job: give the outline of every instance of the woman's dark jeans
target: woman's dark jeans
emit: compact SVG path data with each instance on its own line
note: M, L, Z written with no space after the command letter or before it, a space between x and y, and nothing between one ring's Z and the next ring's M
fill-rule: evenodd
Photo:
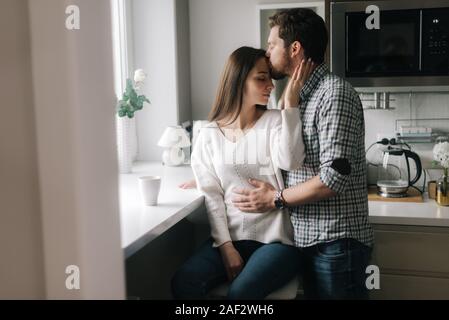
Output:
M272 292L283 286L297 275L299 268L299 250L295 247L277 243L264 244L256 241L245 240L232 242L244 261L244 268L238 276L230 284L227 298L232 300L243 299L263 299ZM172 292L175 299L205 299L211 289L227 281L226 272L219 249L212 247L212 240L208 240L176 273L172 280Z

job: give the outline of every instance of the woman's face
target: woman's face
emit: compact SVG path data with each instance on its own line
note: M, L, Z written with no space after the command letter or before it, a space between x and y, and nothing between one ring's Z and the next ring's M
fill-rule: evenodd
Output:
M274 87L271 77L268 62L266 58L260 58L255 65L248 75L245 83L244 98L244 104L257 105L267 105L271 92Z

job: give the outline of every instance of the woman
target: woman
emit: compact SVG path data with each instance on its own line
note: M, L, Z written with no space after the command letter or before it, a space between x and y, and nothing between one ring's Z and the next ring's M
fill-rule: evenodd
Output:
M246 47L241 47L231 54L224 70L213 108L209 116L210 123L201 129L192 153L191 163L198 189L204 194L211 230L211 238L177 272L172 281L172 289L175 299L204 299L209 291L227 280L231 282L228 293L228 299L262 299L291 280L298 273L299 259L297 249L293 246L293 230L287 210L277 209L267 213L243 213L232 205L233 188L250 188L249 178L256 178L270 182L280 190L284 188L281 170L296 170L304 161L304 149L298 104L300 88L310 74L310 63L303 63L296 70L286 90L284 97L285 110L268 110L259 106L267 105L273 86L268 61L263 50Z

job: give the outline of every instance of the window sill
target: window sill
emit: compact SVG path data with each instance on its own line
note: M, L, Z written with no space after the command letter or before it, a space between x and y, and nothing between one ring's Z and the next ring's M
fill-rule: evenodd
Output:
M136 162L133 166L132 174L119 174L119 183L121 230L121 244L125 254L125 258L129 257L194 211L204 203L204 199L195 188L187 190L178 188L180 183L193 179L193 175L190 165L175 167L164 166L159 162ZM145 206L139 193L138 178L146 175L157 175L162 177L160 193L157 206Z

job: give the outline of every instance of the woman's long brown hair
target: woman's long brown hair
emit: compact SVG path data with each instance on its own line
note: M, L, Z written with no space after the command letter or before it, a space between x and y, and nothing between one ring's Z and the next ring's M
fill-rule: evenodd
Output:
M217 121L222 120L231 116L232 120L228 123L233 123L237 118L240 113L242 108L244 88L247 77L250 72L260 58L265 58L265 51L261 49L257 49L249 47L240 47L231 54L225 66L217 92L216 98L212 109L208 116L209 121Z

